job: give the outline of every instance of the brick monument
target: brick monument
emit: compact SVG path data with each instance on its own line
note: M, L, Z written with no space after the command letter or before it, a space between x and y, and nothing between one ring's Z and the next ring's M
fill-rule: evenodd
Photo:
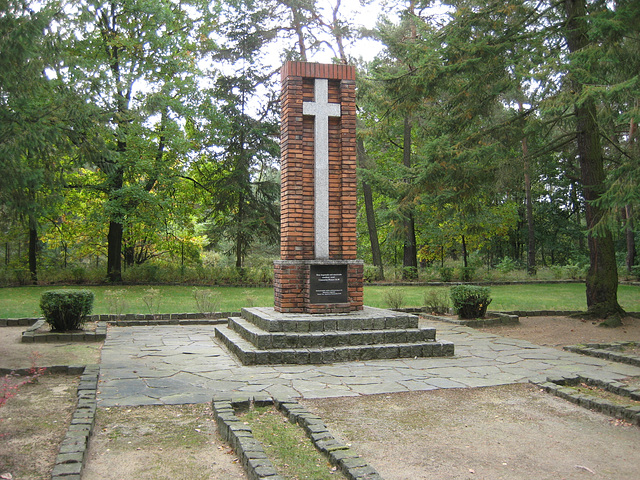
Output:
M216 326L215 337L245 365L280 364L328 364L339 362L385 359L447 356L455 354L452 342L437 341L435 327L420 327L417 315L363 306L363 262L356 259L356 198L355 69L351 66L288 62L282 68L281 189L281 259L274 264L274 307L243 308L240 316L230 317L226 326Z
M355 66L288 62L282 68L281 127L281 260L275 262L274 281L275 310L284 313L346 313L363 309L363 262L356 259L356 155Z

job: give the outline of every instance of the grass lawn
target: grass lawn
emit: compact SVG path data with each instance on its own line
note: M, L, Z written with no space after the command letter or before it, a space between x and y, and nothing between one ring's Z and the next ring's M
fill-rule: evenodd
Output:
M491 294L493 299L489 310L586 310L585 289L584 284L519 284L491 286ZM187 286L108 286L72 287L67 288L87 288L95 293L94 314L115 313L115 298L108 292L121 291L117 296L120 300L122 313L150 313L144 299L151 287L159 291L155 298L158 302L152 313L178 313L199 311L193 292L193 287ZM39 301L41 294L45 291L60 288L48 286L29 286L0 288L0 318L14 318L40 316ZM254 306L273 306L273 288L212 287L206 290L215 291L218 305L217 311L239 311L241 307ZM385 300L385 293L391 289L398 289L404 294L404 307L416 307L424 305L423 295L430 290L448 291L448 287L404 286L399 287L379 286L365 286L364 297L365 305L384 308L388 306ZM618 299L622 307L628 311L640 312L640 286L620 285L618 289Z

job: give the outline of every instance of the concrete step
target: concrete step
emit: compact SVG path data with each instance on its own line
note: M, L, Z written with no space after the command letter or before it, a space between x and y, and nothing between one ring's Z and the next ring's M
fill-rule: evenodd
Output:
M452 342L434 340L409 343L405 342L399 343L364 345L346 345L331 347L260 349L227 326L220 326L215 328L215 336L245 365L305 364L327 364L339 362L403 358L452 356L454 352L454 346Z
M345 346L390 344L415 343L434 341L436 337L436 328L397 328L381 330L339 330L323 332L268 332L241 317L229 317L228 326L259 349L306 348L319 348Z
M344 314L302 314L278 313L272 308L263 307L243 308L241 314L243 318L264 330L270 332L296 332L300 333L342 331L377 330L397 329L418 328L419 316L411 314L364 306L363 310Z

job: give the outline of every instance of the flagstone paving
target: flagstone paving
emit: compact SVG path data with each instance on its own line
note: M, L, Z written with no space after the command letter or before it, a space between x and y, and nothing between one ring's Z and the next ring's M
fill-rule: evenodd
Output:
M179 326L110 327L102 352L101 369L98 398L100 406L201 403L210 401L214 394L228 393L251 394L259 393L275 397L320 398L453 388L479 387L544 380L549 376L577 374L609 381L631 376L640 376L640 368L536 345L526 341L506 338L465 327L432 320L421 320L421 326L436 326L438 339L452 341L455 345L455 357L404 359L338 363L330 365L317 365L244 366L216 341L213 325Z

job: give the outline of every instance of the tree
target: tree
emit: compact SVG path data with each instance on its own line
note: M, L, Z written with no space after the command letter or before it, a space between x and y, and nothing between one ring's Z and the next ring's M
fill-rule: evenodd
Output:
M469 169L482 173L512 148L513 126L529 118L540 118L550 126L545 143L529 153L526 161L554 151L569 156L567 164L572 164L569 143L575 141L575 156L580 162L580 181L584 195L591 268L586 281L589 311L603 317L622 313L616 300L617 277L612 237L599 204L608 184L601 141L603 123L599 119L601 106L623 92L634 92L637 70L625 72L614 82L609 73L612 69L596 67L605 57L614 65L619 55L622 37L627 44L638 28L630 26L638 14L631 13L633 2L620 1L615 4L596 3L586 10L584 0L572 0L559 4L511 1L507 3L465 0L453 2L449 21L434 28L425 21L416 21L417 39L398 41L396 51L413 60L414 70L398 77L396 83L412 84L413 88L404 90L415 102L440 106L432 114L426 141L418 141L427 148L417 155L436 160L425 165L424 179L433 180L439 167L459 172L457 177L449 176L457 192L452 196L462 198L461 194L479 183L467 181ZM517 91L526 91L530 107L520 109L513 105ZM515 140L524 141L531 129L523 128Z
M55 8L45 5L35 12L28 2L19 0L1 1L0 16L0 49L3 53L0 60L0 159L0 202L11 212L25 223L28 231L28 266L32 282L37 282L37 254L40 217L55 205L56 189L60 187L59 176L60 163L53 159L64 149L67 136L64 122L66 114L64 92L56 92L56 83L45 76L45 70L56 62L58 55L55 36L49 28L55 13Z
M223 65L201 106L199 117L193 119L188 128L192 139L203 146L203 151L191 167L189 178L208 193L203 199L204 217L212 246L225 239L231 243L230 252L234 254L237 268L243 267L245 258L252 243L260 238L274 244L279 237L279 211L277 201L279 197L279 185L275 167L279 154L277 142L276 98L271 85L273 72L261 65L260 56L278 31L270 26L271 16L267 3L238 1L226 3L220 14L226 20L219 25L220 51L216 59Z
M107 278L113 282L121 282L123 243L128 232L127 226L142 203L152 204L156 201L160 183L177 180L187 147L180 124L188 113L198 87L198 60L204 57L214 45L208 35L213 13L206 2L196 0L189 2L126 0L116 0L104 2L88 0L68 8L68 22L65 26L67 63L57 71L65 81L83 95L87 103L96 107L95 122L83 129L79 152L95 167L99 182L81 187L99 191L104 196L109 228L107 236Z
M569 79L574 90L576 99L575 106L577 149L580 166L583 193L586 203L585 211L588 230L588 241L590 256L590 266L586 281L586 295L589 314L602 318L617 316L619 325L619 316L623 311L617 300L618 274L612 232L607 228L601 228L599 232L595 232L595 228L602 219L604 212L597 202L606 189L606 180L595 99L585 92L585 78L581 78L581 70L589 76L590 64L595 58L585 59L583 53L590 46L588 18L584 0L565 0L566 20L565 34L570 55L570 64Z

